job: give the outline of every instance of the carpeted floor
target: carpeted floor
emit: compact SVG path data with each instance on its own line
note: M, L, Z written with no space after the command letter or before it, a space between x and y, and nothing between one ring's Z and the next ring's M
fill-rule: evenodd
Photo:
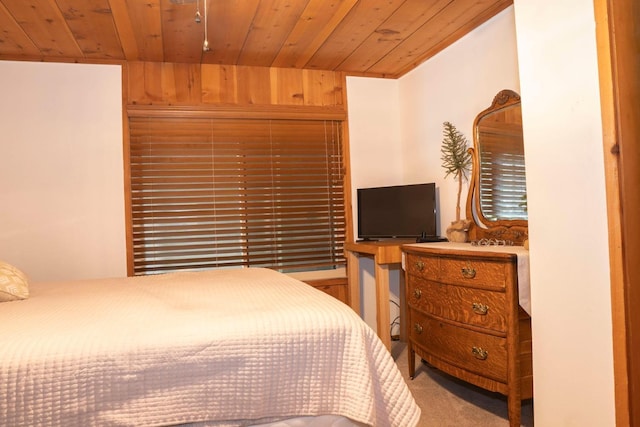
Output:
M406 343L399 341L393 341L391 352L409 387L422 411L419 427L504 427L509 425L507 414L507 402L505 396L487 391L459 380L421 362L417 359L416 375L412 381L408 376L408 361ZM533 400L524 400L522 404L522 413L521 426L533 427Z

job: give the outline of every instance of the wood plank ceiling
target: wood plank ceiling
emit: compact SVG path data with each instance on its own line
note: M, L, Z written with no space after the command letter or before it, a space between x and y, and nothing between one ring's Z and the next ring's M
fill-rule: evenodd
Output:
M397 78L411 70L513 3L513 0L0 0L0 59L13 60L80 62L108 62L139 61L219 64L333 70L350 74ZM203 51L205 19L210 50ZM201 15L201 23L194 22L197 9Z

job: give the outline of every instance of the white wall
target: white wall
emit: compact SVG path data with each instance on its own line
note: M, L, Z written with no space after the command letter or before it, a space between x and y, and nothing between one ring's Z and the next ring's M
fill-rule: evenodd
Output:
M457 182L450 177L445 180L440 155L443 121L450 121L467 136L470 147L473 143L471 130L475 116L490 105L494 95L502 89L519 90L513 9L509 8L399 80L348 77L347 88L350 137L352 192L357 188L369 186L436 182L440 212L439 234L443 236L447 225L454 220L457 191ZM375 330L375 310L373 261L361 259L363 318ZM391 300L399 303L399 284L401 269L391 269ZM392 320L400 313L395 303L390 305ZM461 204L463 216L467 187L465 183Z
M401 119L403 170L404 180L408 182L416 181L435 182L439 190L440 224L440 235L444 235L447 227L455 218L455 212L458 183L451 176L444 178L445 172L442 167L441 154L443 122L448 121L455 125L467 138L469 146L473 146L473 122L478 113L489 107L495 95L502 89L510 89L519 93L519 84L513 8L509 7L477 29L400 79ZM465 207L468 183L464 182L461 200L461 217L465 218Z
M354 239L357 229L356 192L357 188L403 184L403 160L401 151L397 149L401 144L399 94L397 80L347 77L348 114L349 118L349 140L353 203ZM376 330L375 293L374 268L372 260L361 257L360 272L362 280L361 293L361 304L363 317L367 324ZM390 276L390 298L399 303L399 269L392 269ZM399 314L396 304L391 304L391 320ZM399 334L395 327L392 333Z
M402 165L397 168L404 182L435 181L440 188L441 224L448 224L455 216L455 182L449 178L443 179L440 157L442 121L452 121L471 141L473 118L488 105L500 89L512 89L522 94L529 214L534 371L534 414L536 426L568 426L595 427L615 425L610 294L603 153L597 68L595 29L592 0L515 0L515 4L464 38L399 80L401 141L397 149L402 152ZM366 94L351 90L354 80L348 81L349 115L363 100L353 99L365 95L370 107L376 105L384 112L384 99L375 102L376 89L370 87ZM352 145L359 143L358 132L368 124L364 121L351 130ZM366 167L353 158L355 177ZM395 159L396 153L389 146L389 155Z
M531 263L535 412L536 426L615 426L612 349L611 312L603 149L593 0L515 0L515 10L520 70L528 197Z
M355 189L365 187L402 184L403 172L403 162L402 153L395 149L400 143L400 114L398 84L398 80L351 77L347 76L347 82L350 150L352 187L355 196Z
M89 278L126 275L126 255L124 219L121 70L119 66L0 61L0 164L0 259L15 265L26 273L32 281Z

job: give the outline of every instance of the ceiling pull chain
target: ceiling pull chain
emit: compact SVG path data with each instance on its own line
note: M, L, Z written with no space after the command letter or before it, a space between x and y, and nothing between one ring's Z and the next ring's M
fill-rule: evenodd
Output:
M208 0L204 0L204 15L205 23L204 34L203 51L206 52L210 50L209 46L208 37L208 12L207 10Z
M201 16L199 6L199 0L196 0L196 7L195 22L198 24L202 23L201 22Z

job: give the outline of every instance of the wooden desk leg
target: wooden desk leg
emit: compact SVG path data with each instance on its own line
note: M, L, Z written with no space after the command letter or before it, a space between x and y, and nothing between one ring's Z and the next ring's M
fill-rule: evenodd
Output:
M362 317L360 301L360 285L359 262L358 255L351 251L346 251L347 259L347 275L349 291L349 304L354 311Z
M389 286L389 270L388 265L381 265L375 262L376 301L377 317L377 333L381 340L390 352L391 349L390 327Z

